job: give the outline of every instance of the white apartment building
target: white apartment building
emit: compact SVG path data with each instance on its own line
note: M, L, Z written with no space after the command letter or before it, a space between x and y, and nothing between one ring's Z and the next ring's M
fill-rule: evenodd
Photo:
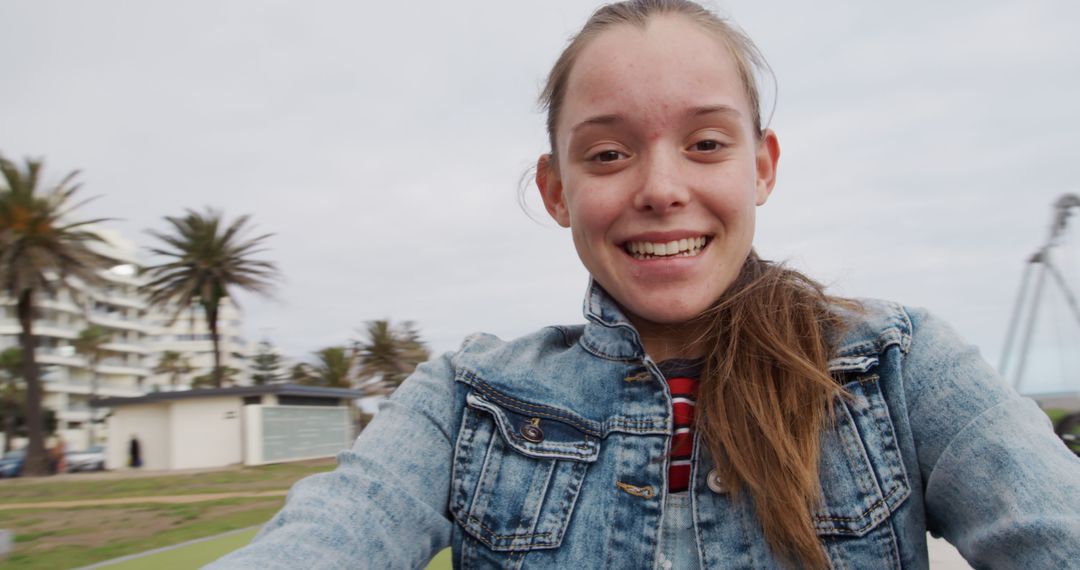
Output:
M213 344L202 306L196 305L183 310L170 325L169 320L175 314L176 306L153 311L152 319L157 331L150 344L155 356L152 367L157 365L161 355L168 351L179 352L191 368L191 372L180 375L174 388L170 374L163 373L152 376L147 391L163 391L177 389L189 389L194 378L211 373L214 363ZM249 366L253 348L241 335L241 314L238 308L226 298L219 309L218 328L222 364L223 368L236 370L231 384L237 386L250 384Z
M86 443L86 428L92 412L88 403L94 393L100 397L139 396L150 373L151 350L148 340L156 332L147 316L147 304L140 294L135 245L112 231L97 230L105 241L90 244L94 250L114 263L110 268L101 272L106 285L92 288L76 282L52 295L41 292L37 302L38 314L34 324L34 333L38 339L37 358L45 391L44 406L55 411L58 422L57 430L67 443L81 449ZM86 358L75 351L74 343L81 331L91 325L99 325L110 333L111 339L97 368L96 387ZM18 345L19 326L14 300L0 296L0 350ZM99 421L108 411L97 410Z
M58 433L70 449L84 449L88 444L88 423L92 412L88 402L93 397L135 397L157 391L189 388L193 378L210 372L213 366L212 343L200 308L191 313L187 311L170 326L166 326L167 316L162 310L150 310L140 288L146 280L138 275L139 265L136 245L113 231L96 228L103 241L90 243L93 249L114 263L101 273L106 285L99 287L88 287L77 282L53 295L42 293L38 299L38 314L33 326L39 344L36 353L45 392L43 406L56 412ZM219 321L219 333L222 337L223 365L238 369L237 385L248 385L247 364L250 348L240 336L240 312L231 304L225 303ZM96 387L87 359L75 351L74 341L88 325L99 325L110 333L110 342L105 345L105 355L98 364ZM0 350L18 345L19 326L14 300L0 295ZM192 366L191 373L184 375L174 388L170 376L152 372L164 350L179 351ZM104 438L104 424L99 422L94 438L100 443ZM97 420L103 419L110 410L96 409Z

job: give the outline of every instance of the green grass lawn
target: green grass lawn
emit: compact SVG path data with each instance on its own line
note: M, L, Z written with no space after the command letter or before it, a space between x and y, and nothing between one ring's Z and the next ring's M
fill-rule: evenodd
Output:
M5 481L0 488L0 504L151 496L263 491L288 488L296 481L308 475L332 469L335 464L333 458L321 460L239 468L190 474L107 479L89 478L83 482L71 477L61 481L50 478L21 478Z
M185 504L148 504L66 509L0 511L0 527L16 529L16 549L6 562L0 564L0 569L59 569L75 568L127 555L146 551L264 523L281 507L283 500L249 500L235 499Z
M236 533L178 548L156 553L106 566L107 570L178 570L199 568L249 543L259 529L252 529Z
M45 508L0 510L0 527L16 531L15 551L0 566L4 570L60 570L76 568L264 524L282 505L285 497L247 497L178 504L147 503L69 508ZM334 468L333 459L310 462L233 469L195 474L90 480L41 478L6 481L0 484L0 504L113 498L241 492L287 489L302 477ZM119 569L178 569L197 568L248 543L256 531L251 529L132 559L109 567ZM452 567L449 551L443 551L427 567L432 570L448 570Z
M103 567L106 570L189 570L199 568L247 544L257 532L257 528L231 534L185 546L121 562ZM439 553L426 568L426 570L449 570L453 567L449 549Z
M15 531L15 548L8 560L0 563L0 569L69 569L262 524L281 508L285 497L222 499L179 504L145 503L73 508L45 508L0 510L0 527ZM274 465L186 475L87 480L33 479L6 481L0 484L0 504L70 500L198 494L288 489L297 480L309 474L333 469L333 459L314 462Z

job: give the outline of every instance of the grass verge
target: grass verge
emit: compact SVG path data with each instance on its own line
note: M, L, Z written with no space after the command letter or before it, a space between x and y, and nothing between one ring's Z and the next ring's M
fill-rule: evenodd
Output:
M15 534L14 550L8 560L0 563L0 569L39 569L60 570L74 568L261 524L270 519L283 505L284 497L238 497L180 504L140 503L62 508L20 508L0 511L0 528L12 529ZM280 490L285 490L302 477L334 468L333 459L309 462L273 465L183 475L78 479L35 479L7 481L0 485L0 504L78 500Z
M21 478L0 482L0 504L152 496L261 491L279 489L287 489L296 481L308 475L332 469L335 464L333 457L311 461L239 468L199 473L176 475L100 478L92 474L85 474L86 480L39 478Z
M4 512L0 524L16 530L16 547L9 559L0 565L1 569L68 569L248 527L264 523L284 504L282 499L234 499L176 505L150 504L51 510L45 520L20 530L20 517L33 516L39 519L43 511L16 510ZM69 526L73 520L77 526ZM98 521L97 525L87 523Z

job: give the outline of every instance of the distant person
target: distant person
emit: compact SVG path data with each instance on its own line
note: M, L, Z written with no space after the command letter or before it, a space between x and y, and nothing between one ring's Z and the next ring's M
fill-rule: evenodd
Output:
M583 308L587 325L549 327L509 343L489 335L471 335L457 352L422 365L394 394L331 473L315 475L294 485L285 507L248 546L217 562L213 568L421 568L439 550L450 545L455 568L652 569L723 568L928 568L927 530L945 536L975 568L1076 569L1080 563L1080 462L1054 434L1044 413L1005 385L972 347L927 311L886 301L839 299L806 275L761 258L753 248L756 209L771 197L780 155L778 136L764 124L755 72L766 64L752 42L733 25L694 3L681 0L633 0L599 8L556 61L543 92L550 147L537 161L536 186L551 217L571 232L577 253L591 277ZM869 194L857 213L879 218L882 231L890 231L890 212ZM942 125L928 140L947 138L954 126Z
M132 435L129 442L129 467L136 468L141 468L143 461L142 463L141 445L139 439L134 435Z
M49 447L49 473L54 474L62 473L66 470L65 459L65 444L63 438L58 436L54 436L52 443Z

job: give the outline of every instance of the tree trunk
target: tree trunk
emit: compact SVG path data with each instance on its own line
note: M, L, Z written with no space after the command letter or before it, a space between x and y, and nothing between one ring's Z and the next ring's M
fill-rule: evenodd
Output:
M96 355L91 357L91 371L90 402L96 399L98 390L98 358ZM96 442L95 430L96 411L92 403L88 407L90 415L88 426L88 441L87 448L94 446Z
M14 399L14 386L9 386L10 397L5 396L4 401L4 445L3 454L12 450L12 441L15 436L15 416L17 409L17 404Z
M220 341L218 331L218 312L219 302L204 304L208 326L210 330L213 346L214 360L213 377L214 385L219 389L223 387L223 370L221 362L221 356Z
M25 415L29 442L27 449L23 471L25 475L34 476L47 475L49 471L48 466L48 459L44 445L42 404L43 392L36 362L36 339L33 335L33 290L24 290L17 300L17 315L21 325L20 342L22 353L23 375L27 386L26 409Z

